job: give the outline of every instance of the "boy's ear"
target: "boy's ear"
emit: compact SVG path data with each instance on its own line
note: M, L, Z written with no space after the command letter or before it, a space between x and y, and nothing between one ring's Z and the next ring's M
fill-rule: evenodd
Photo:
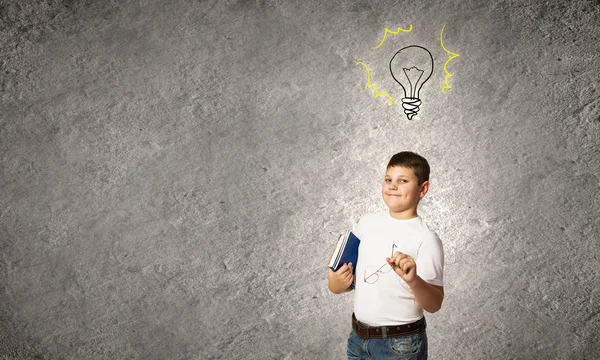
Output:
M422 199L427 193L430 187L430 185L429 181L425 181L420 185L419 196Z

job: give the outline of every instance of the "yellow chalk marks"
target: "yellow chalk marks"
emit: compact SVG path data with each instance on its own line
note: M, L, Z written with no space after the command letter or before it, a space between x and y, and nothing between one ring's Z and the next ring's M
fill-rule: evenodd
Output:
M372 88L375 90L375 94L374 98L376 98L381 95L386 96L389 100L389 106L392 106L393 102L392 97L386 92L381 92L376 86L371 83L370 75L370 71L368 67L364 62L358 60L357 64L363 65L363 66L367 72L368 79L365 88Z
M385 28L383 37L381 41L377 46L372 48L373 50L378 48L382 46L386 39L388 33L393 34L397 34L401 31L407 33L412 31L412 24L410 24L408 30L398 27L398 28L395 32L390 30L387 28Z
M451 52L444 46L442 38L445 25L443 25L443 26L440 33L440 43L442 47L448 54L452 55L445 63L443 67L444 71L446 74L445 80L445 84L442 88L442 93L445 93L445 89L449 89L453 87L449 85L448 80L449 77L453 76L452 74L448 72L446 67L449 62L453 59L461 55Z

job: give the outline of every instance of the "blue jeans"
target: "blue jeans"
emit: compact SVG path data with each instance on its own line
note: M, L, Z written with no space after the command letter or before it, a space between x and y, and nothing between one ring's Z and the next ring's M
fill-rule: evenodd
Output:
M406 360L427 360L427 338L426 331L424 328L421 332L413 333L396 337L387 337L379 339L371 339L365 340L358 336L354 330L350 333L347 344L347 356L348 360L366 360L370 359L375 360L399 359Z

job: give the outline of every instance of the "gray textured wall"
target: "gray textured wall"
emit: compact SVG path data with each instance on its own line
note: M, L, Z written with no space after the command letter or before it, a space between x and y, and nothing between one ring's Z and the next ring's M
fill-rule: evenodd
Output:
M502 1L487 5L479 1L324 1L24 1L0 1L0 162L0 359L344 359L353 294L333 295L327 289L325 266L337 236L367 212L385 209L379 194L385 163L394 152L411 149L427 157L432 167L432 189L420 206L420 213L445 243L445 303L440 313L428 315L431 359L596 359L600 357L599 223L600 193L599 5L597 1ZM371 64L373 84L387 75L375 66L408 43L430 48L437 68L422 92L423 105L419 116L408 122L398 102L391 106L366 86L366 71L357 61ZM448 63L450 89L443 94L445 53L438 42L444 23L444 45L461 56ZM411 25L413 32L388 37L381 49L373 50L385 29ZM381 85L396 98L399 90Z

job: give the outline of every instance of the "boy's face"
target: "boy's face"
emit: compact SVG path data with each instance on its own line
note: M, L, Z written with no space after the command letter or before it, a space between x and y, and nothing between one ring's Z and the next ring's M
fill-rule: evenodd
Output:
M419 186L418 179L414 173L413 169L399 166L394 166L387 169L382 186L382 196L384 201L388 207L392 216L398 219L409 219L417 216L417 207L420 199L424 197L428 190L430 185L427 180Z

